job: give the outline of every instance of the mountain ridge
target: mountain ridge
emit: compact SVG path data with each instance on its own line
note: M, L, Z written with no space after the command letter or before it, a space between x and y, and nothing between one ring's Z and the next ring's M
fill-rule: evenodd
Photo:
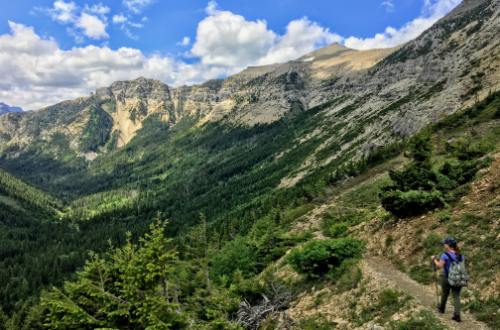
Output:
M499 1L467 1L412 42L396 48L364 52L333 45L287 63L247 69L224 80L212 80L199 85L174 88L147 78L116 82L85 97L62 102L38 111L0 116L0 282L9 284L0 288L0 328L16 329L146 328L156 325L160 328L233 329L378 329L442 329L451 322L448 315L433 316L432 286L435 275L429 267L429 256L438 254L442 237L452 234L461 242L472 279L464 294L465 306L478 320L498 329L498 255L492 243L498 241L500 108L499 75ZM377 259L392 264L382 276L377 275ZM474 319L466 312L464 328ZM395 275L391 284L380 278ZM422 288L428 292L423 296L414 293Z
M498 56L488 57L479 62L473 58L480 58L480 53L497 54L500 47L493 37L496 27L494 22L498 15L498 1L475 1L463 3L416 39L394 49L356 51L337 44L312 52L294 61L260 67L251 67L226 79L197 85L172 88L158 81L141 78L126 82L116 82L110 86L99 89L90 96L57 104L38 111L40 113L55 112L62 107L80 109L65 135L70 138L70 146L82 156L87 150L78 150L78 137L90 116L89 106L101 107L112 119L111 131L102 133L111 141L111 148L125 146L142 127L142 122L151 115L172 125L185 116L196 117L200 125L216 121L226 121L233 124L248 126L273 123L292 111L306 111L341 95L349 95L357 100L353 115L367 117L368 113L382 113L396 99L412 98L407 91L427 89L426 99L417 103L414 99L402 104L397 118L390 114L384 116L391 122L390 134L406 136L442 116L456 111L463 101L467 106L500 87L497 77L499 61ZM380 119L376 127L367 127L378 131L369 134L381 135L374 144L382 144L391 140L385 125L380 126ZM355 104L343 101L336 109L332 109L332 114ZM4 118L0 125L12 129ZM444 56L453 49L454 59ZM476 83L477 75L481 75L481 86ZM49 123L46 131L55 130ZM457 29L453 34L448 32L450 28ZM411 106L415 108L411 113L406 110Z
M23 112L23 109L19 107L14 106L10 106L5 103L1 102L0 103L0 116L9 113L18 113Z

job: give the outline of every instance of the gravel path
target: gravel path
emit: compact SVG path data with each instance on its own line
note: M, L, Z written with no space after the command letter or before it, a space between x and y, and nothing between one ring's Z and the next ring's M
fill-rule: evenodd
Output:
M462 322L458 323L451 320L453 308L450 303L451 295L449 297L447 309L445 314L438 313L436 309L436 292L418 283L412 279L406 274L396 269L390 261L384 258L378 257L370 257L366 256L360 264L364 272L368 272L373 276L378 276L391 284L398 289L412 297L420 304L426 307L433 312L436 317L445 325L451 329L468 330L485 330L490 329L488 326L474 319L473 316L467 313L462 313Z

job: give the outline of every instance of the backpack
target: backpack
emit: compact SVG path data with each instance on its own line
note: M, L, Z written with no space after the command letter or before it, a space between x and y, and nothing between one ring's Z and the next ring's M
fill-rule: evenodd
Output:
M467 272L465 267L465 263L462 258L461 260L455 260L447 253L445 253L448 257L451 263L448 273L448 283L453 287L463 287L467 286L469 280L469 276Z

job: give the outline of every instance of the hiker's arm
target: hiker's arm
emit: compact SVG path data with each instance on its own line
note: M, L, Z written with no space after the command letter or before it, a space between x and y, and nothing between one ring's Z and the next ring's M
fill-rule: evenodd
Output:
M437 268L443 268L445 264L445 261L441 259L439 259L435 256L432 256L432 259Z

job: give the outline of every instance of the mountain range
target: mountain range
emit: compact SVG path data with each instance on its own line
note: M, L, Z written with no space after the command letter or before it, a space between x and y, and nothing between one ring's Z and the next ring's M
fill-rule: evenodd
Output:
M0 116L7 113L16 113L23 112L22 108L13 106L10 106L4 103L0 102Z
M284 328L294 324L303 329L318 329L320 322L306 328L307 315L320 319L305 305L317 303L328 322L350 328L397 324L398 318L388 319L384 311L402 303L414 312L407 319L426 320L425 299L409 302L402 293L383 291L368 257L360 267L345 265L357 283L325 277L300 279L300 266L285 266L286 252L313 240L362 238L374 255L383 256L423 284L428 284L432 275L424 267L425 254L434 251L438 235L470 228L470 253L478 258L497 227L493 220L499 207L495 194L498 184L498 168L500 64L500 2L496 0L466 0L413 41L394 48L359 51L335 43L287 63L251 67L225 79L208 81L199 85L174 87L145 77L116 82L89 95L30 112L0 104L0 225L4 234L0 252L4 257L0 279L17 278L2 293L1 306L13 325L24 317L31 321L43 313L46 324L64 328L47 310L59 304L50 299L72 295L75 283L67 285L64 294L48 293L38 306L40 289L60 284L81 267L89 250L102 252L130 241L137 242L155 217L170 220L165 232L179 245L180 259L197 265L196 279L190 277L176 288L184 294L175 304L185 304L193 323L214 322L209 312L193 311L199 277L212 277L217 288L203 299L221 299L214 291L237 298L242 303L254 304L269 291L254 292L270 273L301 291L283 307L299 323L287 323L284 313L267 329ZM405 221L378 198L397 183L397 171L408 166L408 180L428 172L431 189L421 183L407 195L433 199L433 206ZM491 271L493 259L472 272L485 280L471 285L470 311L491 326L499 325L495 310L498 302L485 282L498 289L498 280ZM426 159L431 166L412 173L412 164L418 164L418 145L434 145L434 153ZM329 304L341 304L344 292L360 295L361 307L344 306L341 311L328 313ZM226 302L223 320L232 324L238 309ZM190 242L207 242L202 257L195 257ZM122 323L109 324L96 313L94 327L110 328ZM418 236L412 255L406 254L404 242ZM379 302L379 315L364 305L371 297ZM327 302L315 291L318 286L329 290ZM70 310L85 300L77 295ZM476 209L480 195L488 203Z
M110 87L99 89L90 96L64 102L33 112L14 117L3 117L0 123L2 149L15 146L23 150L34 142L51 144L54 136L67 139L70 151L77 157L92 158L99 154L122 147L131 141L143 127L146 120L158 120L172 126L184 118L193 118L196 127L211 122L243 126L272 123L296 112L305 112L316 107L328 107L327 118L338 126L341 136L355 132L354 139L340 145L341 149L356 149L357 154L413 134L426 125L484 97L490 92L498 89L498 65L499 44L495 37L498 32L495 14L496 1L466 1L418 38L396 49L356 51L337 44L314 52L292 62L261 67L251 67L240 73L223 80L210 81L201 85L172 88L160 82L142 78L114 83ZM329 131L323 132L318 128L317 136L327 135ZM329 160L316 165L324 165L337 155L332 154Z

